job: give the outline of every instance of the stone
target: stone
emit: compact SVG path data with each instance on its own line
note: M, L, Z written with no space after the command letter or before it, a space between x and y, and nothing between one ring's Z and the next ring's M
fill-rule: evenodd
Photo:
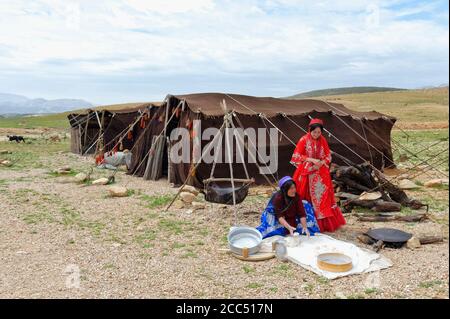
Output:
M195 200L196 196L196 195L193 194L188 192L181 192L179 196L180 196L181 200L186 203L191 203Z
M94 180L92 183L92 185L107 185L108 183L108 178L99 178L101 179Z
M441 179L433 179L424 183L424 186L427 187L434 187L442 185L446 182L447 185L448 183L448 178L447 180Z
M109 192L112 197L124 197L128 196L128 190L126 187L118 186L113 186L109 188Z
M1 163L1 165L9 167L12 166L12 162L8 160L3 160Z
M71 167L69 166L64 166L62 167L58 170L65 171L71 171Z
M408 241L407 240L406 247L410 249L415 249L421 247L421 245L420 240L416 237L412 236Z
M205 203L197 202L193 201L195 202L192 202L192 206L193 210L202 210L206 208L206 207Z
M398 186L402 190L415 189L420 187L412 181L407 179L403 179L399 181Z
M183 192L187 192L192 194L196 196L200 193L199 192L195 187L189 185L185 185L182 190Z
M74 178L77 182L81 183L86 181L88 177L87 174L83 173L78 173L78 174L74 176Z
M181 209L185 207L185 203L181 200L176 200L172 205L173 208L177 209Z

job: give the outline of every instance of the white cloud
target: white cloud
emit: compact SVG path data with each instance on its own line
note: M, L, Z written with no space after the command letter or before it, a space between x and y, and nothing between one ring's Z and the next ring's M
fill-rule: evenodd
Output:
M331 79L342 78L342 82L351 82L353 75L372 77L385 77L390 75L393 82L402 87L405 72L413 76L416 65L434 65L428 70L421 68L417 77L431 79L437 63L444 74L436 74L436 82L448 75L448 25L441 23L449 14L443 15L440 2L409 4L402 1L328 1L312 2L288 0L256 1L215 1L209 0L189 1L137 0L61 1L51 0L0 2L0 70L8 74L58 77L71 76L81 79L85 77L121 77L125 87L131 77L152 76L157 82L158 76L201 76L223 82L223 91L233 86L229 77L258 77L264 73L268 79L264 87L281 89L284 83L273 83L269 80L292 76L292 82L311 79L313 88L328 85L316 79L318 75ZM265 88L248 82L242 84L243 91L259 93ZM286 86L286 92L303 88ZM9 84L0 82L0 88ZM186 83L186 92L192 83ZM439 16L435 22L433 15Z

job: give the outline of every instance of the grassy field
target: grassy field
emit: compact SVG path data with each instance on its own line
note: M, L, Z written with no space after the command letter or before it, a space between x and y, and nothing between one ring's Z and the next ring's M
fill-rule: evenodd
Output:
M417 90L397 91L353 94L343 95L336 95L317 97L315 98L343 104L351 109L364 112L373 110L396 117L402 123L433 122L448 122L449 112L448 107L449 103L448 96L448 87L444 88L440 88Z
M406 155L408 158L408 162L414 165L424 164L424 160L432 164L434 163L440 170L448 173L449 168L448 161L449 135L449 131L445 129L440 130L422 130L406 131L406 133L399 131L393 131L391 144L393 151L394 159L398 164L399 162L400 155Z
M60 113L56 114L41 116L34 116L32 117L28 116L18 117L4 118L0 118L0 128L16 128L27 129L44 128L63 129L68 128L69 124L67 118L68 113Z

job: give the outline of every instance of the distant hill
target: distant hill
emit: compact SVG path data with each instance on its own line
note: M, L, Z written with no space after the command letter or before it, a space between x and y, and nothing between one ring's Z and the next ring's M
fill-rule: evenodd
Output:
M287 97L289 99L298 99L316 97L320 96L339 95L349 94L364 93L381 92L394 91L398 91L407 90L401 88L383 87L363 86L358 87L348 87L334 88L310 91L302 93Z
M48 100L41 98L31 99L24 96L14 94L0 93L0 114L38 114L59 113L75 109L88 108L93 106L91 103L80 99L62 99Z
M351 109L357 111L365 112L374 110L397 118L399 125L405 128L411 128L415 129L419 128L436 127L448 128L449 118L449 86L442 86L429 89L417 89L394 91L345 94L313 97L316 99L328 101L342 104Z

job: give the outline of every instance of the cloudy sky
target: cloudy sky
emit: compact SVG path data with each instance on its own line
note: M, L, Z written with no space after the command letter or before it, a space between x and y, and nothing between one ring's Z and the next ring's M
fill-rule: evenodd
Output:
M264 96L286 96L309 90L333 87L373 85L411 88L448 83L449 53L449 14L448 1L382 1L348 0L332 1L280 0L255 1L181 0L0 0L0 92L22 94L29 97L60 98L82 98L97 104L162 100L167 93L228 92Z

